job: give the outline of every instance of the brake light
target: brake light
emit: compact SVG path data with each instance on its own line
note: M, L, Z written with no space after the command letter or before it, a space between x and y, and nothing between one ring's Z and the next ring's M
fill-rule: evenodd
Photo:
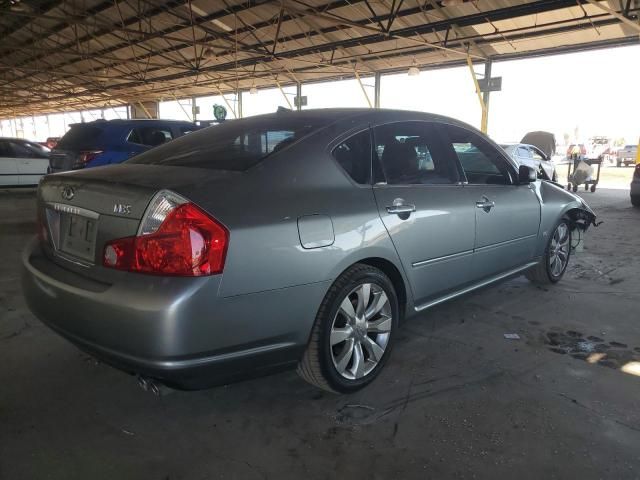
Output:
M183 199L170 192L163 192L152 201L143 219L137 236L117 239L106 244L103 257L103 265L110 268L150 274L184 276L203 276L217 274L223 271L229 236L226 228L193 203L181 203Z
M95 150L93 151L83 151L79 152L79 163L83 165L85 165L93 160L99 155L104 152Z
M634 179L640 179L640 164L638 164L635 166L634 173Z

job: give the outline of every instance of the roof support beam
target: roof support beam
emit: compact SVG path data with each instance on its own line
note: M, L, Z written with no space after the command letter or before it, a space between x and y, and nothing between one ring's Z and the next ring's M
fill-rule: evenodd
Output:
M640 33L640 23L635 22L626 16L612 9L598 1L594 0L587 0L587 2L604 11L608 13L616 18L625 24L639 31ZM627 11L628 14L628 8Z

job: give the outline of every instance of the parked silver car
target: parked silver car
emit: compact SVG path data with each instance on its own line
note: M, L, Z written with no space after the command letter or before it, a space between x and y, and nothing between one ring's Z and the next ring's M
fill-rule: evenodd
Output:
M535 146L526 144L518 143L520 144L504 144L500 146L519 164L528 166L537 171L539 177L544 179L551 180L555 182L558 180L555 165L547 155Z
M537 180L533 169L517 165L498 146L470 126L445 117L412 112L376 110L311 110L279 113L231 121L193 133L149 151L123 164L47 176L38 189L39 237L24 252L23 288L28 305L42 321L83 349L120 369L176 387L197 388L296 366L302 377L321 388L341 392L355 391L373 380L387 361L400 320L461 294L523 272L536 283L556 283L563 275L571 255L571 232L577 228L586 230L596 216L581 199L551 183Z

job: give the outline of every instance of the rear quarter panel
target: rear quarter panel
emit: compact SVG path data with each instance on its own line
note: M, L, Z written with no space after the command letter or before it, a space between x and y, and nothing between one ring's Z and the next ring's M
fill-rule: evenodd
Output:
M361 186L354 184L339 167L330 154L331 143L338 134L315 137L292 146L245 173L242 180L225 186L224 196L229 202L202 188L180 192L210 212L230 230L230 242L219 294L226 297L333 280L351 265L369 257L382 258L394 264L404 277L397 255L379 215L371 185ZM335 239L331 245L312 249L303 248L298 229L298 218L308 215L325 215L331 218Z

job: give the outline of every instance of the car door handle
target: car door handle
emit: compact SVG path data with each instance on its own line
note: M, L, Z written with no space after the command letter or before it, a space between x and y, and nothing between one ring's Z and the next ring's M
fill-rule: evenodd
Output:
M482 209L486 212L488 213L494 206L495 208L495 202L491 201L486 197L483 197L483 201L480 201L476 202L476 207Z
M385 207L389 214L397 214L399 215L412 213L416 211L415 205L407 204L393 204L395 205Z

